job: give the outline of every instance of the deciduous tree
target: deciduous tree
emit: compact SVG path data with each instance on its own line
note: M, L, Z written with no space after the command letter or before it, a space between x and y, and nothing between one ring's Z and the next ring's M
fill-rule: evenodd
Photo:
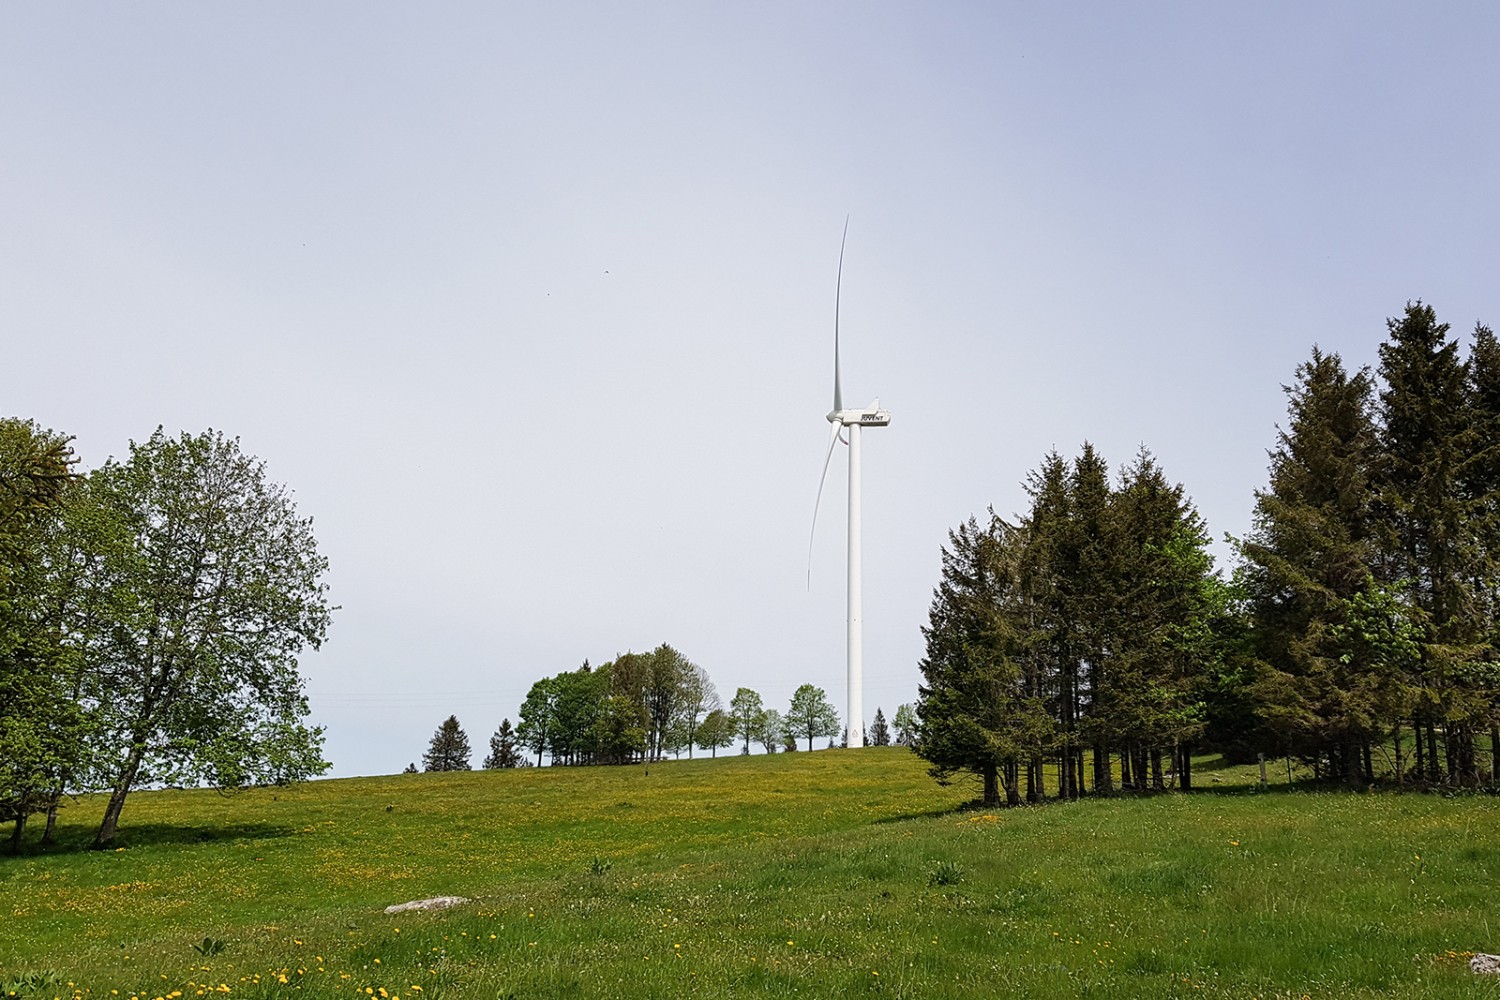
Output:
M82 601L105 623L83 654L90 682L84 700L97 706L105 737L99 758L108 771L109 800L94 844L101 847L112 841L127 794L139 781L206 782L221 787L302 779L325 771L321 730L303 725L308 709L296 663L302 649L320 647L332 616L323 579L328 561L318 552L310 519L299 517L287 489L269 480L262 462L242 452L238 441L214 431L171 438L159 428L145 443L132 443L126 460L110 460L88 477L92 514L108 539L91 571L80 582Z
M841 729L837 712L828 701L825 691L811 684L802 684L793 694L785 720L788 731L798 738L805 738L808 743L808 750L812 750L812 740L817 737L838 735Z

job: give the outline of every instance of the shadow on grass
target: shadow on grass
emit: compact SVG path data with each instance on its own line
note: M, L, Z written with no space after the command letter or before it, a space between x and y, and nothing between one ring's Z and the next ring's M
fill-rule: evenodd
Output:
M958 813L975 807L973 803L964 803L959 805L939 807L919 811L904 813L900 815L883 817L871 821L873 825L891 824L926 819L930 819Z
M139 825L122 825L110 845L102 850L104 854L114 850L242 841L267 841L292 836L297 832L293 827L263 823L241 823L225 825L143 824ZM0 863L39 857L88 853L92 851L94 831L71 829L48 846L42 846L39 834L25 837L19 854L10 854L0 847Z

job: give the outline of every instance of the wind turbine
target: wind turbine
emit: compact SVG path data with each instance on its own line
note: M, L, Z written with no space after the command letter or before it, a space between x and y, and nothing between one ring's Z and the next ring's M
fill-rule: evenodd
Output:
M842 267L848 222L847 217L840 252L836 286L833 408L825 417L832 425L829 444L819 484L813 519L814 534L821 495L834 448L840 437L840 430L847 427L849 455L847 565L847 688L846 715L849 747L858 748L864 745L862 696L861 471L860 435L863 427L884 427L890 423L890 412L879 408L878 398L866 409L845 409L842 402L839 351L839 314ZM812 539L809 541L809 575L811 564Z

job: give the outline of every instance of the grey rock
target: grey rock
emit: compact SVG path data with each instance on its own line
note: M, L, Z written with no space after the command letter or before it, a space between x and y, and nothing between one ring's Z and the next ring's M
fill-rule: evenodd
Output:
M1485 974L1500 975L1500 955L1480 953L1475 953L1471 958L1469 963L1471 971L1477 974Z
M424 911L445 909L470 902L468 898L456 896L440 896L393 905L385 908L384 914L395 914L410 911Z

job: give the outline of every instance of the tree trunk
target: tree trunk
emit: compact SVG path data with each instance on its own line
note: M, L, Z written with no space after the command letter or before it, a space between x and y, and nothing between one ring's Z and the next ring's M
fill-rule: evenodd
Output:
M1191 791L1191 751L1189 746L1180 746L1179 751L1179 777L1181 789L1185 792Z
M1045 800L1045 790L1040 759L1034 757L1029 760L1027 766L1027 777L1026 800L1031 803L1037 803Z
M1500 786L1500 725L1492 725L1490 729L1491 749L1491 786Z
M1109 750L1107 744L1102 741L1095 745L1094 752L1095 793L1111 794L1114 790L1112 770Z
M13 832L8 843L9 854L16 855L20 853L23 834L27 823L28 815L25 805L22 804L14 823Z
M144 753L138 742L132 749L127 758L125 766L111 793L102 822L92 846L95 849L103 849L113 840L126 797L135 780Z
M1017 760L1009 760L1005 767L1006 782L1005 787L1007 802L1007 806L1018 806L1021 802L1019 790L1019 776L1020 766Z
M1398 784L1404 783L1404 758L1402 746L1402 727L1398 721L1393 727L1394 751L1396 778Z
M1126 748L1121 754L1121 767L1122 771L1121 780L1121 788L1133 788L1132 765L1132 749Z
M1426 723L1427 756L1429 771L1429 779L1434 785L1442 781L1442 773L1437 752L1437 741L1435 724L1429 719Z
M1419 782L1426 780L1426 770L1424 749L1423 734L1420 718L1414 717L1412 721L1414 734L1415 756L1414 774Z
M54 832L60 806L62 792L60 788L52 797L46 813L46 820L44 832L41 842L42 846L51 846L54 841Z
M1361 741L1361 753L1363 765L1365 782L1372 785L1375 779L1373 767L1373 754L1371 741L1367 738Z
M982 769L983 785L983 805L987 807L998 806L1000 802L998 772L997 766L993 763L986 763Z
M1149 752L1152 778L1152 787L1156 790L1164 790L1165 786L1162 768L1160 748L1153 747Z

